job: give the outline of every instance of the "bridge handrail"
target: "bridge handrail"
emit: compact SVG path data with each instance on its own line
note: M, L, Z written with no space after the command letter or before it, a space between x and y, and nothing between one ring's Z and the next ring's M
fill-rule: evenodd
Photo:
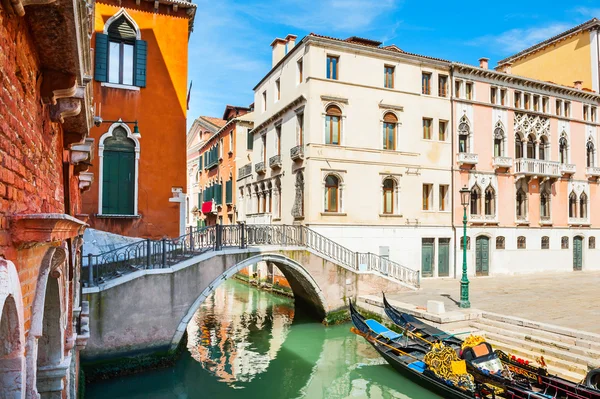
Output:
M187 233L175 239L143 240L99 254L82 255L82 266L87 266L88 275L87 282L89 286L98 285L108 279L139 270L165 268L191 257L209 251L217 251L233 247L245 248L251 245L274 245L307 247L338 262L344 266L357 271L374 271L415 287L420 287L420 272L375 254L355 252L304 225L249 225L241 224L239 225L217 225L198 228L189 228Z

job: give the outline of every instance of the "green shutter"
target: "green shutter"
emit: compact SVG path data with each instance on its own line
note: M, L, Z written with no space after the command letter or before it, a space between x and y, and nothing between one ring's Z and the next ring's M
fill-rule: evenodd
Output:
M136 40L135 45L135 68L134 85L140 87L146 87L146 76L147 54L147 42L142 40Z
M134 215L134 203L135 153L131 152L115 151L105 151L103 162L103 177L102 214Z
M107 67L108 69L108 35L100 33L96 33L95 50L94 49L95 57L95 80L101 82L107 82L108 78Z
M220 184L216 184L214 187L214 197L216 205L221 205L222 203L222 185Z
M248 150L252 150L253 148L253 135L251 132L251 130L248 130L247 137L247 148Z
M226 182L226 204L232 204L232 180L230 180Z
M200 209L201 209L202 201L202 191L200 191L199 193L198 191L197 202L197 208Z

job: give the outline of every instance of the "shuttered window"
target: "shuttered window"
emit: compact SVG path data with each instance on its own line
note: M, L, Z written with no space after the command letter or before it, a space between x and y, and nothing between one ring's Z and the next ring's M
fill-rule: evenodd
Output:
M135 169L135 144L131 139L127 138L127 134L121 126L113 130L113 136L104 141L103 163L102 196L102 214L133 215L134 209Z
M214 192L213 191L213 196L216 205L222 205L222 186L221 184L217 184L213 186Z
M226 182L226 204L232 204L232 180L230 180Z

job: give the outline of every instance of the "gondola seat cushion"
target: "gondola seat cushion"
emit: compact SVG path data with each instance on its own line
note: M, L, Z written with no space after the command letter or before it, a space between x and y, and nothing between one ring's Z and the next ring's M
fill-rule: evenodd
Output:
M421 361L416 361L409 364L408 367L409 368L420 373L424 373L423 372L427 367L425 363Z
M393 340L402 336L402 335L390 330L377 321L372 319L369 319L364 321L371 330L380 336L384 337L390 340Z

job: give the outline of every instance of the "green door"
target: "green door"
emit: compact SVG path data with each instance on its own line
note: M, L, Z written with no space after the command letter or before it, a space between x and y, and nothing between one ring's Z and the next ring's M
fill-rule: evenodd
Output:
M422 268L421 275L424 277L433 277L434 248L434 238L422 238Z
M440 238L438 248L438 277L449 277L449 258L450 238Z
M489 237L481 236L476 238L476 276L487 276L489 273Z
M579 236L573 238L573 270L578 271L578 270L582 270L582 258L583 242L583 238Z
M134 192L135 154L132 152L116 151L104 151L103 174L102 213L109 214L132 215L134 211Z

